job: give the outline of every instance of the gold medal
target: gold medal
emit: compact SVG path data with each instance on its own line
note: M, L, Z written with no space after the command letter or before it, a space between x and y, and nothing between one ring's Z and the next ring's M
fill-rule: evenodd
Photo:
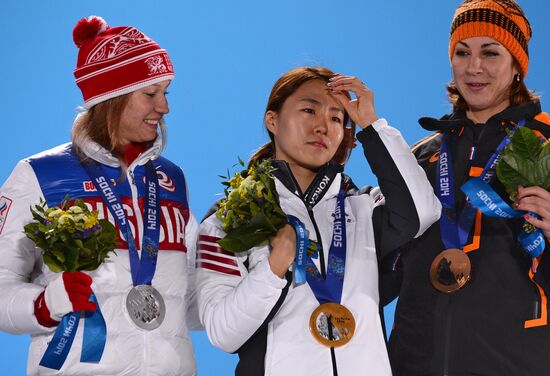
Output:
M448 249L441 252L432 262L429 273L431 282L434 287L441 292L446 293L451 293L458 290L468 283L471 277L471 264L468 256L461 249Z
M345 306L337 303L330 302L322 304L315 309L311 315L309 323L310 332L317 341L323 345L329 347L338 347L344 345L350 341L354 334L356 325L353 315Z

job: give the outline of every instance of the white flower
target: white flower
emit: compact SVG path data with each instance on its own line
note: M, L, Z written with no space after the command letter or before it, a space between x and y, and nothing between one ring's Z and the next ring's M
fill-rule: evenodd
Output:
M52 218L59 215L64 212L62 210L58 208L59 209L56 209L50 212L48 215L49 218Z
M75 214L79 214L83 212L82 208L78 206L71 206L68 211L71 213Z
M85 222L87 220L87 216L84 214L78 214L74 216L73 219L76 222Z
M63 225L67 223L70 219L74 221L74 219L72 215L68 214L64 214L59 217L58 222L61 225Z

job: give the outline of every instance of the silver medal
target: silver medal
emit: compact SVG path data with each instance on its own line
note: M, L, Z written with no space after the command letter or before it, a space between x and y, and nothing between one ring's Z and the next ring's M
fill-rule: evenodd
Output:
M163 299L161 295L156 289L149 285L137 285L132 288L128 294L126 300L126 305L129 316L136 326L145 330L153 330L159 327L163 321L166 313L166 307Z

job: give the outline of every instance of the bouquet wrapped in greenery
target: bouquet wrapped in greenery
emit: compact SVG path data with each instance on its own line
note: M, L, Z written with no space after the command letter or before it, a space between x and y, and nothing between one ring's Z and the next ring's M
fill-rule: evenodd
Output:
M97 269L100 265L116 247L116 228L107 220L98 218L98 212L89 210L82 200L78 199L70 206L68 195L59 207L46 208L46 202L42 199L31 211L34 220L24 226L24 232L36 245L44 251L43 258L46 265L54 272L90 271Z
M272 165L272 159L267 159L260 162L254 162L246 172L238 173L222 183L225 187L224 191L225 197L221 201L216 214L222 223L222 228L227 235L217 242L226 250L232 252L243 252L253 247L269 242L269 237L273 235L288 222L285 214L281 208L272 173L275 169ZM312 255L318 245L312 241L307 253ZM244 166L243 162L239 159L240 166Z
M541 140L532 130L525 127L520 127L513 135L511 141L505 148L496 169L498 179L504 186L511 199L515 198L519 184L526 187L533 186L539 186L550 192L550 142Z

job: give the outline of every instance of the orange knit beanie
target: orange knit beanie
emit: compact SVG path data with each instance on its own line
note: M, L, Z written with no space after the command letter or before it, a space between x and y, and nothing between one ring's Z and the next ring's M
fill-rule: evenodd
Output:
M490 37L503 45L511 54L519 64L521 68L523 77L527 74L529 61L528 50L528 44L532 34L530 25L525 15L522 10L516 2L512 0L465 0L457 9L454 16L450 32L449 55L451 59L457 42L468 38L482 36Z

